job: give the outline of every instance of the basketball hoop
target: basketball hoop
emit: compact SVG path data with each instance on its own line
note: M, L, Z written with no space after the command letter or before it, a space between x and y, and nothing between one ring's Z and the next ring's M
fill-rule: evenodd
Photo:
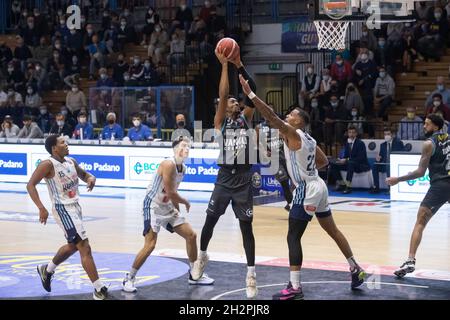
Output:
M345 42L347 31L350 21L324 20L317 20L313 21L316 28L319 40L318 49L332 49L341 50L346 48L346 44Z

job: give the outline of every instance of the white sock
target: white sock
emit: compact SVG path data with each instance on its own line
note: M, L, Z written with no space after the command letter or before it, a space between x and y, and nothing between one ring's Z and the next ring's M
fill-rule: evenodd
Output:
M104 287L104 285L100 279L96 280L94 283L93 281L93 285L95 289L97 292L101 290L102 287Z
M131 268L129 273L129 277L131 278L135 278L136 275L138 271L138 269L132 268Z
M201 258L205 258L207 255L207 251L201 251L200 249L200 256Z
M408 257L407 261L414 262L415 262L415 258L413 257Z
M191 270L192 270L194 266L194 262L190 262L189 260L189 265Z
M46 271L49 273L54 272L57 266L57 265L54 264L53 261L50 261L47 266Z
M255 266L248 266L247 269L247 276L250 276L255 275Z
M356 262L356 261L353 256L347 259L347 260L352 271L354 269L359 265Z
M290 280L291 284L294 289L298 289L300 286L300 271L290 271Z

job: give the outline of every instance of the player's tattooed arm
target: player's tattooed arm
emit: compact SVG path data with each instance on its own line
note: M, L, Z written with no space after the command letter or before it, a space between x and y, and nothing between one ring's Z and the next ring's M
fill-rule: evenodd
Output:
M187 212L189 212L190 206L189 201L182 197L178 192L176 188L176 165L171 161L163 161L160 166L161 168L161 174L163 179L164 189L168 198L174 205L178 210L180 203L185 205Z
M391 177L386 179L387 184L391 186L395 185L400 182L405 181L413 180L424 176L428 167L433 151L433 143L430 141L425 141L422 148L422 152L421 157L418 168L414 171L410 172L406 175L399 177Z
M76 161L72 158L72 160L74 163L77 173L78 177L87 184L87 189L90 193L94 187L96 182L96 177L83 169L83 168L80 167Z
M297 150L301 148L301 141L300 137L296 131L296 129L278 117L271 107L270 107L256 95L251 99L255 106L266 120L270 123L270 127L273 128L278 129L285 139L289 149L293 150ZM252 93L251 89L247 81L240 74L239 78L244 92L248 97Z
M221 130L224 120L225 122L229 90L228 67L228 62L225 57L216 50L216 55L222 66L221 76L220 80L219 89L219 103L214 119L214 126L216 130Z
M41 162L33 173L26 187L29 194L32 200L39 209L39 219L41 223L46 224L48 216L48 212L43 204L40 199L36 186L44 178L52 178L52 174L54 174L53 170L53 166L50 160L46 160Z

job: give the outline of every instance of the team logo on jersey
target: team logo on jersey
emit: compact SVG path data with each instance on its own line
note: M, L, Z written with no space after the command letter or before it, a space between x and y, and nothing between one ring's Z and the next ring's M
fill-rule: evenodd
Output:
M245 211L245 215L248 217L252 217L253 216L253 212L252 209L248 209Z

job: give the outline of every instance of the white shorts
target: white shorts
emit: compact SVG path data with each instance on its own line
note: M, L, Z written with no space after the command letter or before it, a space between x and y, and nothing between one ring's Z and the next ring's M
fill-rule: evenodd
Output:
M293 207L290 214L294 218L307 218L309 221L315 213L319 217L324 217L330 215L331 213L328 200L328 189L326 183L320 177L316 180L302 183L295 189L293 197ZM308 216L304 217L306 213Z
M82 216L82 211L80 206L77 202L72 204L54 204L52 210L54 218L57 223L63 230L68 243L76 243L77 235L83 240L87 239L87 235L83 225Z
M144 207L143 214L144 212L144 229L143 233L144 237L150 230L150 226L154 233L159 233L161 227L172 233L174 232L174 228L186 222L185 217L181 216L178 210L172 206L159 207L158 205L153 207Z

